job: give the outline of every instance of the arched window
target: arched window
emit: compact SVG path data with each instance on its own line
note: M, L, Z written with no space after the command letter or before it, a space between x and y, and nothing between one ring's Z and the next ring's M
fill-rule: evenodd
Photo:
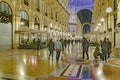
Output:
M29 19L28 15L26 11L22 11L21 14L21 18L27 20Z
M12 21L12 11L9 5L5 2L0 2L0 22L5 23L13 22Z
M21 24L22 26L26 26L29 27L29 17L26 11L21 11Z
M39 30L40 28L40 24L39 17L35 17L35 19L34 28Z
M0 13L8 14L12 15L12 11L9 5L5 2L0 2Z

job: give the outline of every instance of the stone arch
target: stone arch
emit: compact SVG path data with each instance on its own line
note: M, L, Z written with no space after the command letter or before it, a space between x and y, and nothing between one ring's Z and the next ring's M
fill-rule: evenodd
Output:
M0 50L12 49L13 47L13 35L12 37L13 33L13 10L10 5L10 3L8 3L8 2L4 0L5 1L0 1L0 39L1 37L0 44Z
M79 19L82 24L87 23L91 23L92 19L92 11L88 9L83 9L79 11L78 10L77 15Z

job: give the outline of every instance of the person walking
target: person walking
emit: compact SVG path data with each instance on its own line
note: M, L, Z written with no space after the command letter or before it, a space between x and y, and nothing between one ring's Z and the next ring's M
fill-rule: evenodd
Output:
M47 46L48 46L49 50L49 55L48 60L50 60L50 56L52 55L52 61L53 59L54 46L54 43L51 38L50 40Z
M56 59L58 62L60 55L60 53L62 49L62 42L61 44L60 40L57 40L55 45L56 55Z
M86 52L87 59L88 61L89 57L88 53L89 43L86 38L83 38L82 44L83 50L83 60L85 58L85 54Z
M103 41L101 46L103 58L103 61L107 61L108 48L109 44L108 46L107 41L105 37L104 40L105 41Z
M37 50L38 52L40 48L40 39L38 38L36 42Z
M64 45L66 49L67 43L67 41L65 37L64 41Z
M65 43L63 39L60 40L62 44L62 54L64 54L64 49Z
M108 56L106 57L110 58L110 55L112 46L110 41L107 37L107 42L106 40L108 47Z
M69 48L71 40L70 42L70 40L69 38L67 42L68 44L68 48Z

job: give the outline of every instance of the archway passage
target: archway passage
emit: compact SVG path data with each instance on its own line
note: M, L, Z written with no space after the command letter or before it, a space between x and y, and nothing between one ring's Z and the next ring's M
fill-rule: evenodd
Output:
M13 48L12 47L12 38L13 40L12 35L12 11L9 5L7 4L9 3L4 2L0 2L0 50L5 50Z
M90 32L90 25L89 24L85 24L83 27L83 34Z
M90 25L88 25L91 24L92 18L92 12L91 11L87 9L82 9L84 10L80 10L77 14L77 15L79 19L82 24L85 24L84 26L83 27L83 32L82 33L84 34L90 32ZM85 23L90 23L88 24Z
M77 14L77 15L79 19L82 24L87 23L91 23L92 19L92 12L90 10L86 9L84 9L80 10Z

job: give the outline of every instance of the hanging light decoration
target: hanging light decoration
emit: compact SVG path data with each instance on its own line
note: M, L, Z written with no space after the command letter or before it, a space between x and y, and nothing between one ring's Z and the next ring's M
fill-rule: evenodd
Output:
M112 8L111 7L107 7L109 8L106 8L106 12L108 13L112 12Z
M103 22L106 20L103 18L101 18L100 21Z

